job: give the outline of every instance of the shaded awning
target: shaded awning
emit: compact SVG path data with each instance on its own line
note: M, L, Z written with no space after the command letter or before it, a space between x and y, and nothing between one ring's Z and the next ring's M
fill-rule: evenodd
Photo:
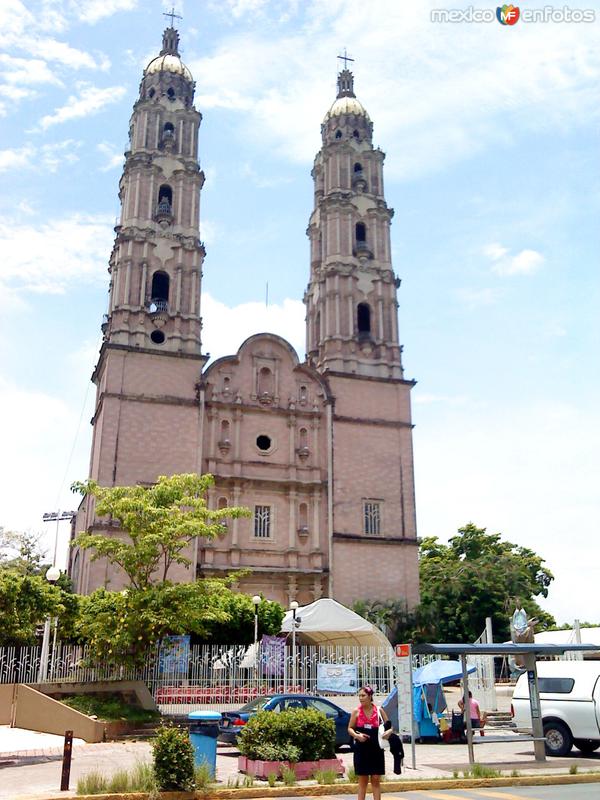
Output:
M492 655L505 656L523 654L531 654L549 656L561 655L568 651L593 651L598 649L598 644L578 644L566 643L562 644L512 643L497 643L465 644L443 643L425 643L413 645L412 650L413 654L428 655L447 655L456 656L465 655L469 656L484 655Z

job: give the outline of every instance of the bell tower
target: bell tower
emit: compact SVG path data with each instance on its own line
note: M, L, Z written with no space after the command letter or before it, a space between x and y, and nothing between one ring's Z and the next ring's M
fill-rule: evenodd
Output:
M159 55L151 61L145 69L129 126L129 147L119 187L121 215L109 268L111 276L108 313L104 325L104 341L108 347L115 345L164 353L201 354L200 283L205 252L199 238L199 199L204 177L197 160L198 137L201 115L193 106L194 84L191 73L180 59L178 49L179 37L175 28L167 28L163 35L163 45Z
M344 603L352 603L362 585L364 598L404 599L409 609L418 601L418 574L410 393L414 382L404 379L399 341L397 292L400 282L394 273L391 261L390 228L393 212L385 201L383 174L384 153L373 145L373 123L355 94L353 74L344 66L337 78L337 96L321 124L322 146L313 163L314 205L307 232L310 242L310 277L305 295L308 363L327 380L331 395L329 530L329 594ZM377 586L365 585L365 576Z
M398 337L396 289L399 285L391 265L390 225L393 215L384 198L383 171L384 153L372 143L373 125L368 114L355 95L352 74L346 67L338 75L336 99L324 118L321 128L322 148L316 157L312 174L314 182L314 208L307 231L311 249L310 280L305 297L307 308L307 350L309 362L321 372L331 371L385 378L402 378L401 353Z
M150 484L163 474L202 471L202 421L198 404L198 387L206 357L201 354L201 277L205 251L200 238L200 193L205 179L198 162L198 137L201 115L193 106L195 81L179 55L179 35L172 26L164 31L161 51L145 68L129 125L129 142L119 188L121 211L109 264L110 281L108 310L102 325L103 341L92 379L97 387L89 477L103 486ZM112 574L102 560L92 562L87 551L74 551L70 570L77 590L84 593L104 584L117 589L122 579ZM102 530L102 524L94 516L93 503L84 501L77 516L76 530ZM192 580L196 565L173 574L173 580Z

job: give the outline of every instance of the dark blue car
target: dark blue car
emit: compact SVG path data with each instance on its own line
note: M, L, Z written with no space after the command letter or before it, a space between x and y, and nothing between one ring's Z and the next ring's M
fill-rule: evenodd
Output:
M219 728L219 741L236 745L238 734L251 716L259 711L271 711L278 712L290 709L312 709L322 712L335 723L335 743L336 749L344 745L350 745L350 737L347 729L350 717L350 713L339 707L328 699L312 695L298 694L277 694L258 697L245 705L237 711L226 711L221 714L222 719Z

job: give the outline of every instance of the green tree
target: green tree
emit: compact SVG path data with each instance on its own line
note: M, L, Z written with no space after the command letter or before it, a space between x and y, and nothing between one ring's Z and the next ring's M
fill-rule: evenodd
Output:
M447 545L440 543L436 537L425 538L420 544L420 583L421 601L418 612L426 619L435 621L435 637L437 641L473 642L485 628L485 617L491 617L495 638L502 641L510 638L510 615L517 597L529 615L539 618L538 629L543 629L554 623L553 617L541 609L534 598L546 597L553 575L544 565L544 559L530 549L502 540L501 534L488 534L485 529L470 523L460 529Z
M11 570L24 575L39 575L43 570L43 564L45 552L41 545L41 535L28 532L22 532L8 531L0 526L0 568Z
M170 568L175 564L189 566L192 560L185 554L193 540L199 537L214 539L226 531L222 520L250 514L247 509L233 507L217 510L208 509L206 501L206 492L215 482L211 475L182 474L170 476L160 476L153 486L102 487L93 481L74 483L72 489L95 499L96 516L108 518L107 522L115 524L126 534L122 538L116 530L113 536L82 531L76 538L73 546L93 550L92 561L104 557L113 565L119 566L127 576L133 589L143 589L167 580Z
M33 575L24 575L3 568L0 572L0 618L2 622L0 629L0 645L31 645L36 643L36 627L49 616L59 616L65 612L65 606L62 602L62 592L59 587L50 585L44 577Z
M510 618L517 597L529 615L538 619L537 631L554 625L554 619L538 605L535 598L546 597L553 575L544 565L544 559L529 549L503 540L500 534L488 534L485 529L468 523L446 545L434 537L427 537L420 541L419 568L421 603L409 613L404 603L393 600L385 602L368 600L355 604L355 611L376 624L383 624L394 641L470 643L484 631L486 617L491 617L495 641L510 640Z
M254 606L251 596L233 591L227 588L217 594L211 595L209 602L215 609L219 609L226 617L218 621L207 619L204 631L199 637L202 642L227 645L231 644L243 645L252 643L254 639ZM281 604L262 598L257 608L259 639L263 634L274 635L280 632L285 610Z

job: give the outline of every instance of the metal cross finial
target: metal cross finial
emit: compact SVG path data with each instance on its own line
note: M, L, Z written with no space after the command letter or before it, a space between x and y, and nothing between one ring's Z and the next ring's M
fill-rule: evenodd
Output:
M163 15L171 18L171 27L175 26L174 25L174 18L181 19L183 19L183 17L175 13L174 8L173 6L171 12L163 12Z
M338 55L337 58L344 61L344 69L348 69L347 64L348 61L352 62L356 59L350 58L352 57L347 56L347 51L345 47L344 50L344 56Z

